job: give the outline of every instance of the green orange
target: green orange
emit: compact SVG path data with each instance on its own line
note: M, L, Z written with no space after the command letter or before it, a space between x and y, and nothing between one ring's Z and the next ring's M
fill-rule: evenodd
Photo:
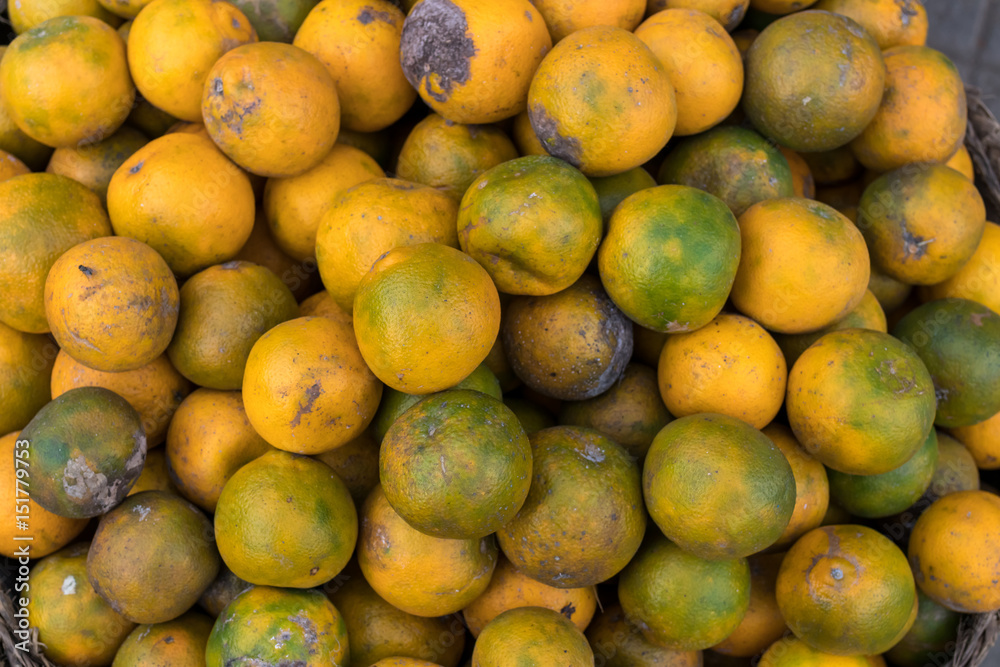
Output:
M933 380L938 402L935 424L949 428L969 426L985 420L1000 411L1000 315L980 304L966 299L949 298L922 304L905 316L892 330L893 335L910 345L926 366Z
M666 157L659 170L658 181L664 184L679 184L698 188L721 198L737 217L750 206L764 199L794 196L792 172L787 161L779 149L752 130L736 126L720 126L681 142Z
M706 560L684 550L661 535L654 535L625 569L619 579L618 595L625 614L636 621L647 639L657 645L676 650L701 650L721 642L738 627L749 606L751 577L747 559Z
M313 590L294 590L257 586L235 597L218 618L209 637L205 655L206 667L223 667L236 664L294 664L303 667L347 667L349 660L347 629L342 615L321 592Z
M570 667L583 667L594 664L594 655L583 633L559 612L541 607L518 607L504 612L486 625L476 642L472 658L472 667L518 667L530 665L566 665Z
M912 624L917 612L916 585L905 555L887 538L869 528L856 525L819 527L800 538L786 555L778 576L776 592L778 604L789 627L797 636L815 649L838 655L872 655L886 651L899 641Z
M141 473L146 454L146 438L139 415L125 399L111 391L100 387L80 387L64 393L43 407L22 431L21 438L30 442L31 499L52 512L66 517L85 518L104 514L124 498Z
M481 538L495 532L512 520L525 501L531 481L532 459L529 441L515 415L498 399L476 391L458 390L441 392L425 398L405 412L387 431L380 450L380 476L387 499L400 516L412 526L429 535L455 539Z
M795 508L796 479L786 458L767 436L739 419L723 415L706 413L680 418L667 425L656 437L647 453L643 468L643 489L647 509L661 531L683 549L702 558L716 560L742 558L768 547L781 536Z
M931 374L913 348L885 333L860 329L849 329L828 333L801 355L789 373L786 408L791 428L806 451L834 470L855 475L871 475L889 472L909 460L923 444L933 423L937 403Z
M214 520L218 549L227 566L239 577L253 584L279 586L287 588L309 588L323 584L337 575L349 561L357 538L357 514L347 487L327 465L307 457L276 450L261 456L239 469L225 485L217 505ZM274 545L284 545L279 551Z
M504 553L516 568L542 583L562 588L576 588L604 581L620 571L629 561L640 546L646 527L646 515L643 507L638 466L621 446L594 430L579 427L559 426L538 431L530 437L533 460L533 477L527 499L515 518L500 529L497 536Z
M782 145L797 151L821 151L836 148L849 142L862 132L878 111L885 81L885 69L879 44L852 19L827 12L805 11L780 18L764 29L750 47L745 59L746 75L743 103L747 116L756 128Z
M931 429L921 447L908 461L891 471L874 475L854 475L842 473L832 469L828 471L831 498L847 511L856 516L866 518L884 517L901 512L914 504L929 487L938 461L938 440L935 430Z
M623 200L611 216L607 235L598 252L598 267L605 290L618 307L637 324L660 332L679 332L695 330L711 321L723 307L735 279L740 259L740 231L735 218L726 204L717 197L688 186L665 185L643 190Z
M590 262L601 240L602 224L600 204L596 191L584 175L562 160L547 156L526 156L500 164L483 173L470 184L461 202L458 219L459 241L461 248L484 267L501 291L509 294L548 295L569 287L580 277Z

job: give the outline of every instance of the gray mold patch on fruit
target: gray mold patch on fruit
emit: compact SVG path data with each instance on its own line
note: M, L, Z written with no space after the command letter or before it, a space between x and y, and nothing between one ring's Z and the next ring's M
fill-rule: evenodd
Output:
M559 131L559 126L557 121L547 113L546 109L541 104L535 104L529 111L529 119L535 134L549 154L565 161L578 168L582 165L580 141L575 138L563 136Z
M422 81L425 93L438 102L445 102L455 86L467 83L470 79L470 62L476 53L475 45L468 33L468 25L465 14L461 9L449 0L425 0L415 6L406 19L402 28L400 52L403 71L408 81L420 91Z
M358 15L356 19L364 25L368 25L374 21L379 20L395 26L395 19L389 12L377 10L370 6L364 6Z

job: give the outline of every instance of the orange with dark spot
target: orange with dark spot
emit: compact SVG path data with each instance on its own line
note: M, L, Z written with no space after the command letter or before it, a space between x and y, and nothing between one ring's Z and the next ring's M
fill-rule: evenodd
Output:
M609 176L640 166L662 149L674 132L677 116L674 89L667 70L649 47L633 34L618 27L595 26L577 31L556 45L539 66L528 92L528 112L532 127L547 152L572 164L589 176Z
M446 119L461 123L490 123L514 116L525 109L529 86L540 62L553 44L542 15L528 0L500 0L484 3L467 0L425 0L414 5L403 25L400 46L400 56L404 75L427 105Z
M869 528L855 525L820 527L802 536L786 554L777 578L776 595L779 608L788 626L797 636L815 649L837 655L870 655L884 652L899 641L914 622L917 610L916 586L905 556L890 540Z

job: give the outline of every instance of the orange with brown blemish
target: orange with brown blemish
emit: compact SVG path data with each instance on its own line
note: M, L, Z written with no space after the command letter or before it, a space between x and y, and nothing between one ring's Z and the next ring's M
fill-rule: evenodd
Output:
M871 655L883 652L898 642L914 622L917 610L916 586L905 556L889 539L866 527L855 525L842 525L818 528L802 536L787 553L779 571L776 588L777 603L788 626L796 635L818 650L837 655Z
M382 385L365 364L350 326L328 317L302 317L279 324L260 337L250 352L243 381L243 398L247 416L254 429L272 445L283 450L304 454L315 454L330 450L357 437L373 419L382 393Z

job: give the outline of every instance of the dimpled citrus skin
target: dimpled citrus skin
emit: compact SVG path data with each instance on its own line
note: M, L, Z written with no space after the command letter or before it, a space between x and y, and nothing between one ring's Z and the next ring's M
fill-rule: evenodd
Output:
M330 0L320 3L311 10L295 34L293 44L315 56L328 70L336 85L341 108L341 122L344 127L358 132L373 132L392 125L411 107L417 95L404 76L399 57L401 32L404 24L404 12L387 0Z
M883 652L892 646L906 633L916 617L916 586L905 556L889 539L869 528L855 525L841 525L818 528L801 537L787 554L778 575L776 592L778 604L789 627L799 638L818 650L839 655L871 655Z
M115 234L134 238L145 243L161 254L173 272L186 277L206 267L234 258L249 237L254 223L254 194L247 175L223 155L208 138L194 134L173 133L151 141L123 162L112 178L108 190L108 209Z
M815 201L796 198L763 200L749 208L738 218L743 250L731 295L732 302L740 312L752 318L769 330L780 333L804 333L828 326L854 309L864 296L869 278L870 264L863 236L850 220L831 207Z
M201 103L205 80L211 67L225 52L242 44L257 41L257 36L247 17L230 3L210 0L152 0L132 23L129 33L129 64L138 89L145 99L178 119L201 123ZM172 35L170 39L163 39L166 34Z
M126 498L119 506L101 518L88 555L87 570L89 580L97 592L125 617L137 623L156 623L171 620L191 608L218 573L220 563L210 520L191 503L172 493L160 491L146 491Z
M530 436L533 459L533 478L527 499L516 517L498 532L497 537L505 555L520 571L545 584L561 588L575 588L605 581L623 568L639 548L646 528L638 466L621 446L594 430L580 427L559 426L538 431Z
M569 287L581 276L597 250L601 236L601 211L596 191L581 173L561 160L548 156L527 156L503 163L485 172L472 182L461 201L458 216L459 242L463 250L481 264L502 292L513 294L548 295Z
M135 97L135 90L129 73L125 45L120 36L105 22L89 16L60 16L49 20L15 38L6 51L0 66L0 84L6 111L21 130L30 137L51 147L70 146L105 139L122 125L130 111Z
M467 376L486 358L499 333L500 303L496 287L485 270L470 257L456 249L433 242L395 248L382 256L362 279L354 303L354 329L362 356L375 375L389 386L405 393L429 393L451 387Z
M111 235L111 226L98 197L84 186L66 177L49 174L25 174L0 182L0 320L14 329L28 333L47 333L50 329L44 310L44 283L50 268L63 253L80 242Z
M878 171L888 171L912 162L945 162L962 144L967 122L967 103L963 84L958 70L947 56L928 47L903 45L885 51L886 81L885 90L880 107L868 126L851 144L851 149L865 167Z
M322 592L314 590L294 590L261 586L257 586L242 593L232 600L218 617L209 637L205 653L205 661L208 667L221 667L232 664L292 664L303 667L346 667L349 663L349 641L343 616Z
M640 191L622 201L611 216L607 235L598 252L598 267L603 286L616 305L635 323L656 331L673 333L696 330L709 322L721 311L735 279L740 259L740 231L736 219L723 201L712 195L688 186L665 185Z
M598 0L571 1L565 0L535 0L534 4L542 14L554 42L557 42L573 32L588 27L600 25L614 26L631 31L641 22L646 8L646 0L613 0L609 2Z
M746 81L743 106L750 120L763 134L796 151L824 151L842 146L860 134L878 111L885 81L885 69L879 44L852 19L828 12L804 11L781 18L767 27L753 43L746 56Z
M424 399L406 411L388 430L381 444L380 475L383 490L394 509L412 526L429 535L455 539L469 539L487 536L508 523L524 503L531 481L531 451L528 439L514 414L498 399L475 391L459 390L442 392Z
M664 345L659 359L658 374L661 394L669 413L678 417L704 412L722 413L738 418L759 429L771 422L783 404L787 375L785 360L776 342L761 326L749 318L729 313L722 313L698 331L670 336Z
M551 37L540 12L528 0L501 0L485 3L468 0L430 0L418 3L409 13L403 25L400 46L400 56L405 76L427 105L446 119L462 123L490 123L514 116L524 110L529 87L539 63L552 46Z
M237 47L219 58L208 73L202 99L202 117L209 135L225 154L242 167L255 174L268 177L284 177L299 174L317 165L335 144L340 125L340 109L335 82L322 63L309 53L295 46L271 42L258 42Z
M502 554L489 584L484 592L463 610L462 615L473 637L478 637L486 625L502 612L512 608L534 606L549 608L560 613L568 619L582 632L587 628L597 608L597 596L595 587L590 586L575 588L558 588L541 583L518 571Z
M219 498L214 517L216 538L220 554L232 572L249 583L294 588L311 588L325 583L339 574L350 558L357 540L357 513L347 487L328 466L314 459L281 451L269 451L237 470L225 485Z
M794 510L795 498L795 479L791 468L781 451L764 435L741 420L720 414L702 413L674 420L657 435L648 451L643 467L643 492L651 517L665 535L685 550L702 558L714 560L741 558L757 552L773 544L783 532Z
M910 538L909 549L909 560L921 590L946 608L965 613L980 613L993 611L1000 608L1000 589L991 582L1000 576L1000 499L988 492L975 490L957 492L943 497L930 506L917 520Z
M296 453L315 454L330 450L355 438L373 420L382 392L382 385L365 364L349 324L325 317L303 317L282 323L261 336L251 350L244 375L242 393L247 416L256 431L275 447Z
M676 135L685 136L703 132L725 119L737 107L743 87L744 76L742 59L734 41L715 19L702 11L691 9L673 9L655 13L635 29L635 35L649 46L665 67L675 88L677 110Z
M500 614L484 628L476 643L472 658L472 667L518 667L522 665L566 665L570 667L591 667L595 664L594 655L584 635L567 619L556 611L539 607L519 607Z
M359 283L380 257L395 247L425 243L438 243L454 247L458 246L456 226L457 207L454 199L433 187L392 178L378 178L360 183L342 192L332 200L319 221L316 237L315 253L320 274L328 293L345 312L352 312Z
M859 328L868 329L885 333L887 329L886 315L874 294L868 289L859 304L849 313L832 324L819 330L803 334L776 334L775 339L785 356L786 362L790 368L804 351L823 336L832 331L851 328Z
M848 329L827 334L800 356L790 372L786 400L786 407L791 427L804 449L829 467L849 474L870 475L888 472L905 463L923 445L934 419L936 402L932 380L927 368L911 347L887 334L863 329Z
M628 618L634 618L646 639L658 645L675 650L693 651L708 648L728 637L739 625L749 606L751 577L747 560L743 558L709 561L685 551L661 535L654 535L625 569L619 579L618 592L622 607Z
M662 149L674 132L677 116L675 94L667 70L645 43L628 31L610 26L595 26L577 31L556 45L539 66L528 94L528 115L534 131L549 154L569 162L589 176L610 176L641 165Z
M908 284L932 285L951 278L963 268L975 252L982 238L986 221L985 205L979 192L969 180L951 168L937 164L923 164L903 167L880 177L866 188L858 207L858 225L866 239L873 265L889 276Z
M53 335L63 350L79 361L97 370L111 372L132 371L150 363L164 352L174 332L179 310L179 294L175 277L162 257L146 244L126 237L106 237L82 243L65 252L53 265L48 274L45 285L46 313Z
M45 643L45 656L62 665L81 667L97 664L110 664L118 648L135 625L117 612L97 594L87 579L86 565L89 543L76 543L38 562L31 573L30 592L26 609L31 621L31 626L38 629L38 640Z
M358 563L365 578L380 596L394 606L408 613L424 617L437 617L459 611L479 596L489 584L498 556L496 541L492 535L472 540L443 539L423 534L410 526L392 508L379 484L369 495L360 511L360 528L357 551Z

